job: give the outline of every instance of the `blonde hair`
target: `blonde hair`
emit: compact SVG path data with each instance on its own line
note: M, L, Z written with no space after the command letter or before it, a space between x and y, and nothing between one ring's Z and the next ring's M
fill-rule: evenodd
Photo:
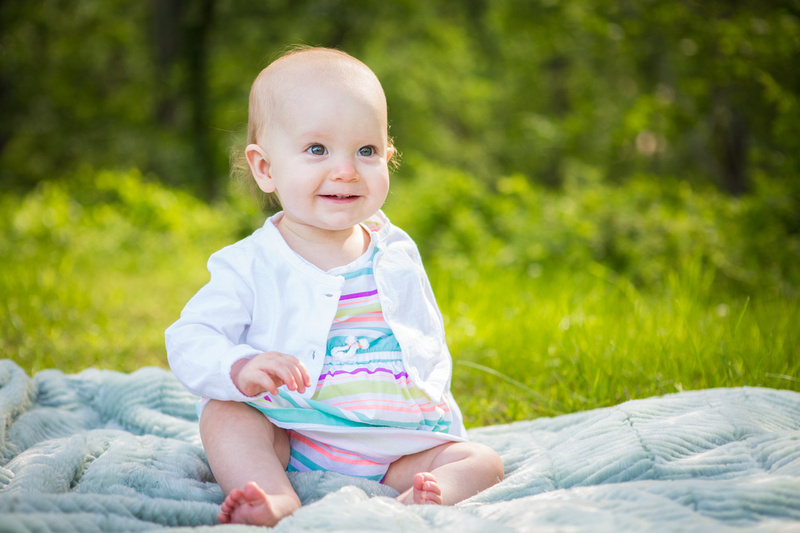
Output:
M266 129L271 123L270 118L276 116L282 104L275 99L274 85L280 77L281 65L288 65L287 60L305 55L309 61L316 60L315 66L326 69L326 74L343 83L357 75L362 79L372 78L376 87L385 100L383 90L377 77L367 65L347 53L331 48L303 46L293 46L283 51L279 56L260 72L252 84L249 97L247 135L244 146L237 142L231 150L231 176L238 183L246 182L252 194L263 208L267 201L271 207L277 205L273 194L265 194L259 189L252 176L245 154L246 145L257 144ZM390 168L396 167L397 155L395 151ZM392 141L387 132L387 144L392 147ZM338 61L322 61L327 57ZM331 68L335 62L336 68Z

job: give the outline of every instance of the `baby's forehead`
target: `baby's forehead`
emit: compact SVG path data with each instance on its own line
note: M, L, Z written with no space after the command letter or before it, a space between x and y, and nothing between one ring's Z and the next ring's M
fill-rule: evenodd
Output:
M250 97L250 139L255 142L267 128L277 126L294 111L320 99L328 101L334 97L354 99L376 111L385 123L387 110L386 99L380 83L375 75L365 64L346 54L328 50L310 50L290 54L274 62L260 73L253 85Z
M320 87L330 87L357 93L375 93L383 97L382 87L373 72L361 62L349 56L326 50L295 53L277 60L261 73L261 90L269 94L276 99L292 96L299 88Z

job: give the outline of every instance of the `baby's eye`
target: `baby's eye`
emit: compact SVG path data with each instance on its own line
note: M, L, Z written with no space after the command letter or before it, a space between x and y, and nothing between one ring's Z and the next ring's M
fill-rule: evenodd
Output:
M374 155L376 152L373 146L366 146L359 149L358 154L363 157L368 157Z
M319 144L309 146L306 151L311 154L314 155L325 155L327 154L327 150L324 146Z

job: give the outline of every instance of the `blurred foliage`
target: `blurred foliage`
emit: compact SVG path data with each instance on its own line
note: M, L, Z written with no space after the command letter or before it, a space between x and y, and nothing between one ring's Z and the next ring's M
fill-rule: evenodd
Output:
M71 367L77 361L80 365L132 369L146 364L163 365L163 328L176 319L182 306L208 277L202 270L209 253L241 236L242 227L252 225L245 210L223 206L211 207L190 196L144 179L138 171L119 172L83 170L77 177L59 182L46 182L24 196L4 195L0 204L0 254L4 259L0 268L0 353L34 369Z
M787 184L760 175L749 196L731 197L707 186L693 186L685 182L643 174L632 177L624 187L604 183L595 169L569 161L563 191L555 192L515 174L498 180L495 192L476 178L460 171L420 163L418 177L395 184L386 208L393 221L415 237L424 255L455 275L469 275L469 265L537 274L545 270L560 269L576 272L597 263L641 288L653 289L666 284L670 276L690 266L700 268L710 276L717 292L749 295L757 292L796 298L800 296L800 192Z
M209 253L245 235L264 220L253 202L228 186L229 152L244 141L249 87L256 74L290 44L339 47L366 62L382 80L389 104L390 132L403 155L385 211L419 244L447 323L448 339L456 361L453 386L471 425L573 411L686 388L753 385L799 388L800 246L800 5L797 1L693 0L444 0L439 2L342 0L149 0L0 2L0 331L0 350L32 372L53 366L69 372L92 366L130 371L148 364L164 365L163 330L208 277L204 267Z
M337 0L153 0L145 3L114 0L55 0L48 2L5 2L0 5L0 181L4 188L26 189L44 179L68 179L83 163L98 168L136 168L209 198L224 194L230 146L243 138L249 86L258 71L288 45L301 43L340 47L368 63L383 81L390 106L391 131L408 162L426 161L473 176L492 190L501 177L519 173L532 183L562 187L574 162L593 167L602 181L621 183L641 175L666 176L739 194L752 190L758 174L796 183L800 166L800 83L795 62L800 53L800 5L794 0L753 1L554 0L445 0L440 2ZM417 174L411 162L397 174L401 178Z

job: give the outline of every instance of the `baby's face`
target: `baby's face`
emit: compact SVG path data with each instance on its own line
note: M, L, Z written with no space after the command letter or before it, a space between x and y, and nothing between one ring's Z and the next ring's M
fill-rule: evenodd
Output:
M284 210L284 221L315 229L338 231L349 229L376 213L385 201L389 186L388 160L393 150L388 146L386 109L383 94L357 87L349 88L334 84L305 83L298 84L285 92L283 101L278 104L273 120L261 143L269 163L269 182L276 192Z

